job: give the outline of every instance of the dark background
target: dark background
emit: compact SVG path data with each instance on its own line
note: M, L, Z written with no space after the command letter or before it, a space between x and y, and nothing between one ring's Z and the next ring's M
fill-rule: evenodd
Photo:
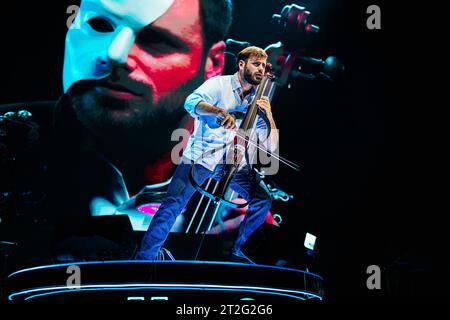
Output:
M321 58L336 56L346 65L345 75L333 82L300 80L293 82L291 89L280 89L272 102L274 115L280 130L280 154L302 165L300 174L284 167L274 179L283 190L294 195L295 199L285 203L275 202L273 211L283 216L282 228L287 240L283 249L294 253L302 251L305 231L318 235L317 271L327 280L327 292L330 298L421 298L437 280L444 266L435 262L433 258L442 254L443 235L435 213L424 199L429 187L419 182L423 177L418 162L420 150L403 158L404 149L416 146L415 136L406 133L404 123L409 122L415 87L406 87L408 103L400 88L405 86L410 75L406 73L411 59L405 47L408 34L397 13L382 2L325 0L309 1L261 1L235 0L234 21L228 37L263 47L281 40L270 20L272 14L278 13L285 4L295 3L305 5L311 13L310 22L320 25L321 31L308 48L308 54ZM68 4L78 4L69 0L44 5L37 3L17 3L1 9L2 51L2 86L0 92L0 103L57 99L62 90L62 68ZM374 263L382 268L382 290L369 291L366 287L366 268ZM366 8L371 4L379 4L382 12L382 30L368 30L366 26Z

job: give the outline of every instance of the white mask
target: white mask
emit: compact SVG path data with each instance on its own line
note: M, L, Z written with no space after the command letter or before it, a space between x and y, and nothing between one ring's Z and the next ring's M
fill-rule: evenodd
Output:
M162 16L175 0L82 0L80 9L66 36L65 53L63 76L63 87L66 94L72 84L81 80L93 80L105 78L111 74L113 63L124 64L127 60L128 54L138 34L142 29ZM95 30L89 22L93 22L92 18L101 18L103 22L107 21L105 30Z

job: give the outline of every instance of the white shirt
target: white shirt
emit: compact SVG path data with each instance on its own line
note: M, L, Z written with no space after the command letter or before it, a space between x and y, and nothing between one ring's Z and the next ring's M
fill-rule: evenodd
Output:
M202 165L208 169L213 171L216 165L225 162L225 148L235 135L231 130L218 125L216 116L200 116L195 111L197 104L202 101L222 109L230 113L237 112L241 112L245 113L255 94L255 86L250 92L242 101L240 95L243 90L239 81L237 72L233 75L217 76L209 79L191 94L187 98L184 106L188 113L195 118L194 132L190 137L183 155L186 158ZM267 128L266 123L258 114L255 124L257 135L262 141L266 140ZM253 142L257 141L256 134L250 137ZM237 120L235 124L240 125L241 120ZM251 147L248 153L252 153Z

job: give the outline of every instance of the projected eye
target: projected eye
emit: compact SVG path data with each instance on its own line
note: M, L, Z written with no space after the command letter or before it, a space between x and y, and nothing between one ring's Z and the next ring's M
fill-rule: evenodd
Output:
M173 42L161 35L156 33L152 33L151 36L148 31L144 36L142 32L138 38L137 41L140 45L148 51L156 54L159 53L163 54L168 53L174 50L176 46Z
M106 20L102 18L98 17L97 17L90 19L88 22L89 24L95 31L105 33L114 31L114 29L112 25Z
M188 48L186 44L181 40L175 36L166 31L160 30L150 27L146 27L140 31L136 40L139 45L147 51L152 54L164 54L173 52L177 51L182 52L187 52Z

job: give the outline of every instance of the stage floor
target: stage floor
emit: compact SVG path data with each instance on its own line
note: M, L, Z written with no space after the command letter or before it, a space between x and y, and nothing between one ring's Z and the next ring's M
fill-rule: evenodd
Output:
M302 270L275 266L246 264L216 261L148 261L123 260L119 261L104 261L74 262L63 264L43 265L16 271L8 276L2 285L1 302L34 301L104 301L125 302L129 301L168 302L193 302L198 301L215 303L234 302L249 300L260 302L322 300L324 296L324 282L322 276Z

